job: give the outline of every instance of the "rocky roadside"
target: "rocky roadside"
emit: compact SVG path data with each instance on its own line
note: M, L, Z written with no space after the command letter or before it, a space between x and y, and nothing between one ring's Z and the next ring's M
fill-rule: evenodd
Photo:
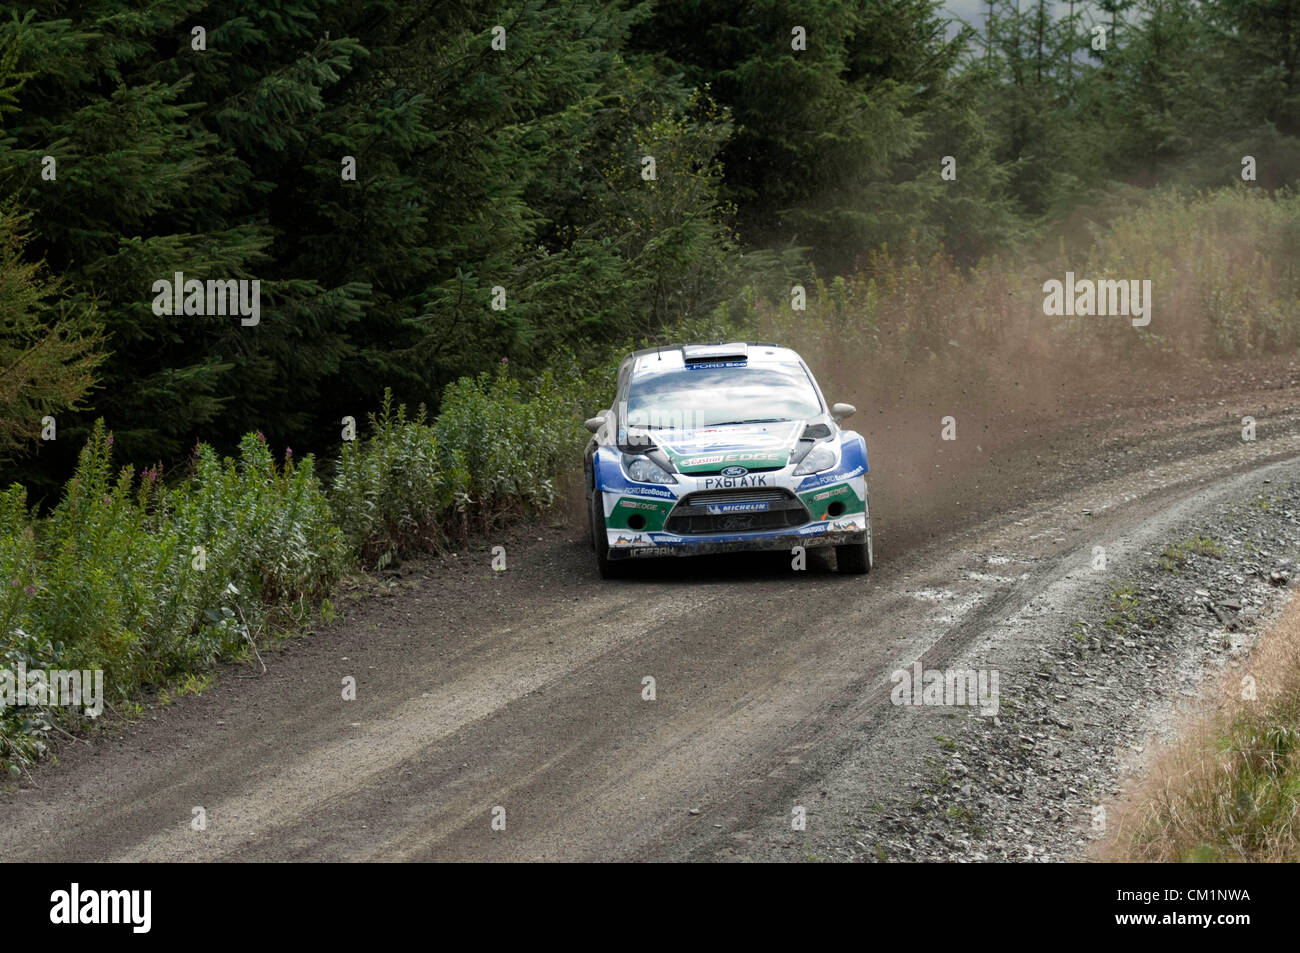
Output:
M1090 842L1105 835L1105 806L1151 739L1169 739L1179 711L1201 697L1201 686L1230 668L1243 668L1256 638L1279 613L1300 573L1300 480L1262 481L1256 495L1215 505L1155 546L1146 548L1135 572L1113 574L1082 618L1042 633L1020 660L1022 670L1002 674L998 715L947 716L929 779L912 782L911 802L865 805L828 837L810 842L811 856L828 859L931 861L1062 861L1086 859Z

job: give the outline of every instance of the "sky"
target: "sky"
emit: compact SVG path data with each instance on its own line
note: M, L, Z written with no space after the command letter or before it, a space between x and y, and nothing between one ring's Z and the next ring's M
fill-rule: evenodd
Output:
M959 17L973 25L982 23L982 15L985 5L984 0L945 0L943 7L949 13Z
M944 11L953 16L958 17L977 29L982 29L984 21L984 13L987 8L986 0L944 0L942 6ZM1068 12L1069 6L1068 0L1054 0L1053 16L1063 16ZM1037 0L1021 0L1021 8L1027 10ZM1076 0L1076 10L1084 6L1084 0ZM956 31L951 25L949 31L950 37Z

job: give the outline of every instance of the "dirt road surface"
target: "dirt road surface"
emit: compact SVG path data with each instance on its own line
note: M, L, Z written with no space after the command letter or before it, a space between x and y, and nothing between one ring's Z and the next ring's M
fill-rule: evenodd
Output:
M1116 570L1168 521L1300 464L1300 371L1284 364L1150 386L1139 400L1082 399L1041 413L982 406L865 408L858 423L869 442L878 567L867 577L840 577L829 556L815 556L797 573L783 554L655 562L632 581L600 582L580 524L539 525L440 560L405 564L364 598L341 600L339 619L267 656L269 671L226 669L209 691L149 711L118 730L61 747L59 762L0 796L0 858L6 861L307 860L639 860L764 858L790 834L790 805L833 784L847 761L870 766L855 782L863 799L903 791L918 775L931 730L889 703L890 673L920 660L930 668L955 659L1014 671L1014 645L997 632L1025 611L1045 614L1075 590L1099 584L1089 566L1094 546L1104 545ZM958 416L958 441L938 441L941 414ZM508 570L494 574L487 545L506 545ZM1241 417L1256 418L1257 440L1242 441ZM341 699L344 676L357 678L357 700ZM195 808L206 811L206 831L192 829ZM493 830L494 808L504 808L505 830ZM642 699L645 678L654 678L655 700Z

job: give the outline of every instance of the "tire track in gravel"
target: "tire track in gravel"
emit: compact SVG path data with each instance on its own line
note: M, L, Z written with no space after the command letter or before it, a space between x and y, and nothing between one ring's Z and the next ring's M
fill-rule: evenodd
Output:
M1163 537L1171 526L1182 523L1267 476L1279 477L1300 472L1300 435L1278 441L1268 454L1254 456L1244 468L1236 451L1222 451L1201 461L1204 469L1225 474L1207 485L1201 473L1182 473L1179 482L1161 483L1162 503L1140 515L1135 503L1126 503L1105 520L1091 521L1087 539L1056 544L1040 553L1032 538L1040 520L1017 520L1021 533L999 532L1000 539L972 547L972 553L1000 554L1016 550L1009 563L1023 570L1019 579L971 598L958 583L953 600L969 608L947 627L935 626L940 636L916 658L901 657L864 686L856 703L822 712L801 726L806 746L818 753L765 790L746 792L747 798L718 803L716 813L728 821L711 831L692 820L682 820L662 838L663 848L643 854L641 859L734 858L757 853L770 859L798 841L791 836L789 811L793 805L815 805L826 789L845 785L843 762L870 752L882 765L858 803L888 800L903 788L898 782L931 778L933 771L927 760L936 748L932 732L942 723L935 717L921 718L890 705L890 672L919 661L925 669L992 668L1025 676L1014 640L1024 627L1065 626L1064 606L1076 604L1090 588L1108 587L1143 546ZM1058 520L1072 506L1125 492L1122 480L1054 507L1043 517ZM1091 547L1100 542L1106 545L1110 572L1098 575L1090 570ZM773 811L774 805L785 805L785 813Z

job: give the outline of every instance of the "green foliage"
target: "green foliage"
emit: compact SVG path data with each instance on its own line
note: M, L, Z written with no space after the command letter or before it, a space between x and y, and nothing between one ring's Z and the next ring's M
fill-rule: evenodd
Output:
M168 490L154 467L136 476L131 466L112 471L113 437L97 424L59 503L45 520L28 514L24 491L16 485L0 497L0 641L8 668L21 659L28 668L103 669L106 701L128 700L138 689L239 656L251 640L303 618L307 603L327 593L343 567L345 552L311 461L275 463L263 437L250 433L241 443L239 460L219 459L209 446L197 447L192 478ZM0 735L17 761L39 753L38 741L59 719L78 720L78 710L13 708L0 713Z
M108 420L127 458L178 464L198 439L227 454L254 428L281 444L332 456L337 419L378 405L387 387L403 402L437 410L448 385L508 361L523 374L539 374L558 350L591 368L619 341L662 338L681 323L745 321L796 282L868 274L883 258L970 267L1070 218L1080 207L1113 207L1118 183L1217 187L1239 176L1242 155L1257 158L1261 192L1298 178L1295 0L1109 0L1057 17L1052 3L990 0L980 27L954 27L939 0L624 3L619 0L237 1L202 8L206 49L194 49L191 0L36 0L0 19L0 190L13 198L0 236L30 231L29 241L1 240L0 282L21 320L3 334L9 359L30 349L41 372L0 378L0 441L27 446L41 411L59 410L60 440L5 468L42 498L56 494L97 416ZM248 328L226 315L154 315L152 284L175 276L261 281L262 323ZM1210 305L1220 316L1215 345L1223 354L1287 346L1287 300L1256 301L1244 284ZM1090 49L1090 26L1100 20L1112 31L1106 51ZM46 156L57 161L57 178L43 178ZM955 179L940 176L946 156L955 160ZM42 261L58 284L30 270Z
M1283 661L1272 677L1281 687L1215 720L1200 745L1187 752L1181 771L1151 799L1127 836L1128 854L1133 860L1171 862L1295 862L1300 856L1295 820L1300 794L1300 703L1295 668Z
M353 561L376 566L488 528L527 509L544 509L555 502L555 477L575 459L586 436L578 425L581 403L594 398L594 377L547 372L524 384L502 369L462 380L447 388L441 416L429 424L423 408L410 420L388 392L364 439L344 443L328 495L309 456L297 463L290 449L277 464L262 433L244 435L237 459L221 458L209 445L196 445L187 476L167 487L158 468L113 470L114 436L97 422L59 501L43 519L30 510L25 489L15 484L0 496L0 667L103 669L108 703L124 703L143 686L165 686L243 654L269 633L297 628ZM0 712L0 761L16 767L44 754L49 731L81 719L77 709L16 706Z
M1157 565L1164 571L1175 572L1187 565L1192 555L1200 555L1212 558L1221 558L1225 549L1212 538L1196 535L1187 539L1170 544L1162 551L1157 560Z
M463 379L448 387L438 419L429 425L422 407L414 419L407 419L404 406L392 407L391 393L386 393L381 414L370 417L370 436L343 446L332 488L332 505L351 548L369 565L440 546L447 541L496 526L524 509L548 507L556 501L554 477L572 464L584 441L573 394L549 371L529 384L527 397L520 382L502 372Z
M428 424L423 406L414 419L407 419L404 406L392 407L391 391L385 391L381 414L370 416L370 435L343 444L331 489L331 505L350 549L367 565L386 564L395 554L435 548L443 538L441 518L464 500L455 496L468 477L454 460L451 472L445 472L434 427Z
M637 49L668 58L733 112L738 128L722 153L729 198L738 206L740 233L750 245L779 245L794 235L816 247L821 264L848 267L858 253L880 242L905 238L913 225L926 219L917 199L927 190L919 183L920 169L907 162L924 138L923 107L938 93L946 69L956 61L961 43L944 39L935 4L926 0L819 0L813 3L765 0L748 6L742 14L726 2L659 5L653 19L633 34ZM803 29L806 49L794 49L796 27ZM937 164L923 173L937 184Z
M358 319L366 288L325 274L278 268L275 215L266 198L283 179L299 175L286 151L312 128L314 114L324 110L323 90L338 82L360 50L354 39L325 39L313 5L238 2L206 9L207 51L189 47L196 6L184 0L156 0L144 5L117 0L68 3L40 2L0 23L0 47L17 51L11 68L25 79L5 115L0 147L0 184L32 212L32 248L65 283L65 306L80 311L95 306L110 352L92 410L61 420L61 443L45 448L44 466L19 470L34 485L55 486L71 466L68 451L82 442L95 415L111 420L123 451L131 458L178 460L199 435L232 449L241 433L259 426L281 435L300 435L310 412L287 398L311 402L348 347L345 330ZM261 279L263 323L251 331L228 317L155 315L151 285L178 272L197 279ZM58 162L55 178L43 178L46 155Z
M78 408L93 384L95 371L104 357L98 349L103 341L91 307L79 307L58 299L63 289L59 282L45 277L38 265L23 260L24 230L29 217L0 207L0 459L34 450L43 417Z
M449 382L492 369L502 356L532 372L558 347L587 355L629 335L654 333L665 321L708 312L739 289L743 274L720 189L718 155L733 127L708 94L623 53L629 31L650 10L612 0L505 3L235 2L205 9L206 50L191 47L194 6L184 0L41 2L0 24L0 184L34 211L32 252L65 280L69 307L97 306L111 353L92 409L61 422L66 440L15 474L48 491L61 481L96 414L108 418L127 457L177 462L197 438L229 451L255 427L276 441L322 452L340 416L378 403L384 388L435 408ZM153 314L151 285L178 272L189 278L261 280L262 321L254 328L224 316ZM656 181L639 177L646 153L659 161ZM57 180L39 177L46 154L58 160ZM344 156L356 160L356 180L341 176ZM496 23L506 28L504 50L491 46ZM507 293L505 309L488 306L497 286Z

